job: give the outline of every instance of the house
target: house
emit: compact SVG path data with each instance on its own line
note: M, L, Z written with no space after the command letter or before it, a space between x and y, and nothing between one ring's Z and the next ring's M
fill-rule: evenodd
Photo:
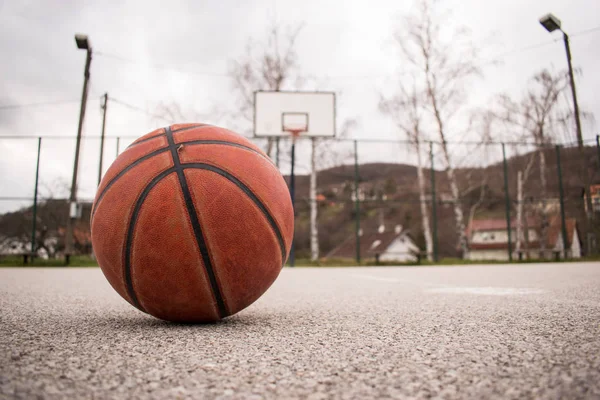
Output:
M590 186L591 199L592 209L595 213L600 213L600 184L596 184ZM587 193L584 193L584 206L586 214L589 214L587 203Z
M553 258L557 253L561 258L565 258L562 236L561 219L557 214L549 217L549 226L546 232L546 236L542 240L538 220L529 217L523 224L524 225L521 240L521 248L517 253L516 220L511 220L511 241L513 253L513 259L524 259ZM469 243L469 252L465 258L472 260L491 260L508 261L508 234L506 219L480 219L473 220L466 230L467 239ZM567 235L567 258L581 258L581 244L577 227L577 221L573 218L567 218L565 222ZM541 240L545 241L546 254L542 257Z
M360 242L360 253L362 258L369 259L374 259L383 262L389 262L408 263L417 261L420 250L407 230L403 230L401 226L397 225L393 230L386 229L385 225L380 225L377 231L368 233L359 232ZM356 258L356 239L355 235L351 235L338 246L327 254L325 258Z

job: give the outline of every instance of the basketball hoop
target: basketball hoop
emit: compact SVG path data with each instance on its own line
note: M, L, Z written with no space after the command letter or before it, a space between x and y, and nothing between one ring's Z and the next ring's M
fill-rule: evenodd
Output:
M295 143L297 139L303 131L304 133L305 131L305 129L300 129L294 128L292 129L286 129L286 131L290 133L292 137L292 141Z
M283 112L281 115L281 120L282 130L287 133L291 134L292 140L294 144L301 133L307 133L309 126L309 117L307 113L301 112Z
M292 205L295 210L295 153L296 141L301 135L313 139L317 137L335 137L336 118L335 105L335 92L325 92L256 91L254 95L254 137L277 138L276 159L276 165L279 166L279 139L291 136L290 161L290 177L289 186ZM294 266L295 261L295 242L292 240L289 256L290 266Z

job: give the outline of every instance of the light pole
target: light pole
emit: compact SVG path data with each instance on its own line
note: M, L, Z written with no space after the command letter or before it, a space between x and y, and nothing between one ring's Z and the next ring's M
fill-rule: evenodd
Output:
M592 208L591 195L590 190L591 184L585 156L580 117L573 71L571 59L571 54L568 35L565 31L561 29L561 22L554 14L549 13L539 19L540 24L549 32L559 30L563 33L563 37L566 53L568 65L568 70L572 95L576 126L577 138L581 161L583 165L583 171L586 188L585 189L585 198L587 209L590 211L587 213L588 229L588 253L593 253L595 246L595 236L593 229L594 212Z
M568 34L561 29L561 21L552 14L548 14L539 19L540 24L549 32L552 32L559 29L563 34L563 38L568 62L568 69L574 109L576 124L578 144L581 150L583 147L583 143L579 110L576 93L576 90L573 72L571 60L571 55Z
M76 201L77 183L77 178L79 158L82 130L86 107L87 100L90 65L92 57L92 49L87 35L80 34L76 34L75 37L76 44L78 49L82 49L87 51L86 61L84 73L84 82L80 110L78 129L76 143L72 182L69 201L69 215L67 221L67 225L65 243L65 253L66 263L68 264L70 260L70 256L73 251L73 229L74 221L77 216L77 205Z

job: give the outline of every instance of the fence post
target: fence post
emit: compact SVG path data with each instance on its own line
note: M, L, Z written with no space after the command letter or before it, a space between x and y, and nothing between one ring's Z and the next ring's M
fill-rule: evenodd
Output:
M358 153L358 144L357 140L354 140L354 165L355 169L354 180L355 207L355 219L356 225L355 229L356 255L356 260L359 265L361 260L360 247L360 211L359 188L359 176Z
M563 240L563 244L564 252L563 257L566 258L568 247L567 242L568 244L567 236L565 219L564 196L562 176L562 172L560 158L560 146L556 144L556 155L557 169L559 189L561 218L562 234ZM542 240L546 240L543 237Z
M120 137L117 137L116 140L116 156L118 157L119 155L119 151Z
M600 135L597 135L596 138L597 154L598 156L599 168L600 170Z
M511 229L510 210L510 205L509 190L508 179L507 162L505 148L505 144L502 142L503 164L504 183L505 195L505 210L507 227L508 241L508 252L509 262L513 262L512 251Z
M280 164L280 137L276 137L276 166L279 170Z
M434 165L433 142L430 142L430 163L431 177L432 217L433 243L433 260L437 262L438 260L438 244L437 221L436 196L435 175Z
M38 146L36 168L35 182L34 193L33 211L32 234L31 249L32 257L32 261L33 259L36 248L36 233L37 211L38 184L39 178L39 170L40 160L41 146L42 138L38 136Z

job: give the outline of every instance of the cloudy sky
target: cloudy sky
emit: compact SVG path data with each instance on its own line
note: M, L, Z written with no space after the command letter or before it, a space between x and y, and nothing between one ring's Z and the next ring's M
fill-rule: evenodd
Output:
M94 50L91 72L91 87L84 131L85 136L98 136L101 128L100 96L106 92L116 101L109 102L104 171L116 156L116 136L121 136L121 149L135 138L166 123L150 116L160 104L177 104L188 119L202 114L207 122L228 126L227 122L209 114L214 109L234 110L235 99L227 73L230 62L243 54L248 39L263 40L269 21L274 19L282 24L305 23L296 43L302 73L314 77L321 85L319 89L338 92L338 123L344 118L356 118L360 124L349 135L358 138L397 138L393 126L377 109L378 93L393 81L392 77L404 66L398 57L391 35L401 16L414 8L414 2L341 0L169 1L56 1L0 0L0 136L59 136L68 138L43 140L41 180L45 187L59 187L58 181L70 183L85 58L85 52L76 48L73 36L78 32L88 34ZM437 0L436 7L452 10L453 19L448 24L465 25L470 29L474 41L482 46L485 56L502 61L497 65L487 65L483 78L470 88L472 105L484 107L493 95L504 91L518 97L533 73L545 67L555 71L567 67L560 33L549 34L537 22L541 15L552 12L562 20L564 29L570 34L574 63L582 72L577 81L580 105L600 119L600 74L600 5L597 0L507 0L496 2L473 0ZM0 200L0 213L28 202L17 198L32 196L35 171L36 139L0 139L0 196L16 198L12 200ZM93 199L98 173L98 139L86 139L83 147L80 178L80 197ZM586 125L583 139L595 138L597 127ZM363 150L364 159L378 155L379 149Z

